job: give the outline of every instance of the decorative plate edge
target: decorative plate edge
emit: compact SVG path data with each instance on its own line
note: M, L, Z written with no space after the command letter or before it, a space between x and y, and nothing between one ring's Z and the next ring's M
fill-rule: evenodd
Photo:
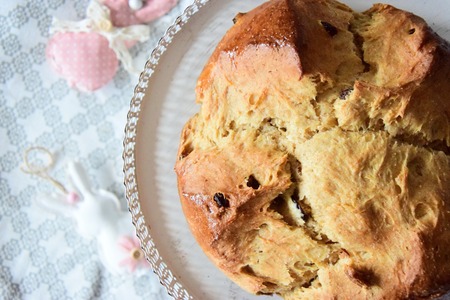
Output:
M128 208L132 216L132 223L136 230L136 234L140 241L141 247L153 271L158 277L162 286L164 286L168 294L175 299L190 300L194 298L168 267L158 250L150 233L150 228L146 225L145 218L140 207L138 189L136 178L135 150L137 127L139 120L139 115L149 79L154 72L160 58L164 53L174 37L198 10L211 0L195 0L193 4L189 5L184 11L167 30L154 49L146 63L144 70L140 75L138 83L135 88L133 96L130 103L130 108L127 115L127 121L124 132L125 134L123 144L124 149L122 154L125 192Z

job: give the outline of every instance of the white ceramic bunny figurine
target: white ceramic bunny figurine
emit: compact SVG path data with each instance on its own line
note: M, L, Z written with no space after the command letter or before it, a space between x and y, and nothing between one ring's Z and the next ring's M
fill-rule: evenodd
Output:
M94 239L98 241L99 256L107 269L111 272L116 274L125 272L134 271L138 265L146 266L147 264L139 247L139 243L135 237L134 231L129 214L121 209L119 201L115 195L104 190L93 191L83 170L79 163L70 162L67 167L68 174L80 196L80 201L71 204L59 197L51 197L41 200L40 204L54 212L61 213L75 220L77 225L78 232L84 237L88 239Z

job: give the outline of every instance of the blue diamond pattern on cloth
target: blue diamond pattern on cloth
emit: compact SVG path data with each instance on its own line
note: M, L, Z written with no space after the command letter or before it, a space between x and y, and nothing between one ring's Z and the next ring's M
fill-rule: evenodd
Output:
M40 32L40 34L44 37L48 37L50 36L49 31L50 26L52 22L52 17L48 15L44 16L38 21L38 28Z
M53 132L55 137L55 140L59 143L64 143L69 137L71 132L70 129L69 125L62 123L55 127Z
M36 273L28 273L23 279L21 284L21 288L25 294L26 293L29 294L36 290L39 287L40 283L40 278L38 274Z
M0 255L2 259L9 260L13 260L16 256L20 254L20 244L18 240L13 239L13 240L8 241L6 244L1 247Z
M1 285L2 287L2 299L18 299L20 294L20 287L17 283L13 282L6 282Z
M26 90L32 92L38 92L39 88L40 90L42 85L42 80L38 72L31 70L33 71L29 71L24 74L23 75L23 80L25 87Z
M56 266L58 270L58 272L62 274L66 274L72 270L75 266L76 263L72 255L66 254L65 254L57 260Z
M86 279L91 282L95 280L96 277L100 276L101 272L101 268L98 264L93 262L89 262L84 266L83 271Z
M73 140L69 140L65 143L64 150L68 157L77 157L80 152L80 149L78 144ZM72 127L72 132L74 132L73 129Z
M17 198L18 203L23 207L27 207L30 206L32 196L36 194L36 188L33 186L27 186L27 187L20 191ZM1 195L1 190L0 193Z
M40 136L36 138L36 144L43 146L48 148L55 144L55 139L53 135L49 132L45 132L40 135Z
M55 265L49 262L47 262L45 266L43 266L40 270L40 277L43 283L50 284L48 285L53 285L57 280L57 278L53 275L57 273L56 270Z
M128 102L132 99L126 99L115 96L113 96L107 100L108 105L105 106L105 113L110 114L114 114L121 110L124 106L129 104Z
M29 220L26 214L26 213L19 211L17 212L16 212L12 218L11 222L13 229L16 233L20 233L25 231L26 230L27 230L30 224Z
M10 126L14 125L15 121L15 113L13 109L10 107L6 106L4 107L0 107L0 126L5 128L9 128Z
M14 69L15 72L22 75L29 71L30 71L31 58L30 57L27 53L23 52L19 52L13 57L12 61L12 65Z
M10 216L15 213L15 212L21 208L21 206L17 197L12 195L5 197L3 200L2 198L3 204L0 208L4 215Z
M28 17L28 12L27 8L24 7L19 5L20 6L15 7L9 14L9 19L12 25L16 27L20 27L24 25L27 21Z
M8 207L4 206L5 207L0 207L0 213L4 216L9 218L8 220L10 219L14 212L10 209ZM8 197L12 197L14 196L10 196Z
M57 100L60 100L69 94L69 88L66 82L62 79L61 79L52 84L51 89L52 93L52 97Z
M75 294L74 299L94 299L94 297L93 293L90 288L84 287L81 289Z
M0 266L0 282L2 283L11 282L12 280L12 275L9 268L2 264ZM0 286L2 286L1 284Z
M97 102L94 95L90 94L85 94L79 93L78 95L78 99L80 103L80 106L86 109L91 109L95 104Z
M9 22L9 18L5 17L7 16L0 15L0 38L2 39L10 33L11 25Z
M71 128L72 132L76 134L80 134L87 130L89 126L88 120L84 114L77 114L71 119L69 123Z
M3 195L9 195L10 193L10 188L6 179L1 177L0 178L0 194Z
M64 283L60 280L56 280L58 281L52 283L51 286L51 288L49 288L51 299L63 299L66 291Z
M87 0L83 0L81 1L77 1L74 6L75 12L76 10L77 17L81 19L85 16L86 10L87 4L88 6L88 2Z
M38 249L42 249L40 245L39 246L40 240L40 232L35 230L36 229L29 228L28 229L21 233L21 239L22 247L32 252L31 255L32 255L31 259L32 263L34 258L39 260L40 255L42 255L46 253L40 253L36 250ZM44 256L47 257L46 255Z
M9 172L13 170L19 162L20 161L20 157L16 153L12 151L8 151L6 154L0 157L0 169L5 172Z
M85 262L89 262L88 258L92 257L97 255L98 246L97 241L89 240L91 241L81 240L84 241L76 246L78 247L74 247L74 257L78 259L77 260Z
M95 150L89 154L88 158L89 164L90 162L91 167L96 169L101 167L106 161L106 157L103 150L99 149L97 149Z
M129 84L130 80L130 76L128 72L127 72L123 69L119 69L116 75L113 79L114 84L116 88L120 89L124 88Z
M8 129L7 135L9 139L9 142L13 145L20 146L24 144L27 139L27 135L25 129L17 123L13 123L12 127Z
M138 295L142 295L141 296L145 294L147 290L145 286L146 286L146 282L148 279L144 276L138 279L139 280L134 281L134 287Z
M106 150L108 157L112 159L113 158L118 156L116 155L121 155L122 149L121 145L119 144L114 140L113 140L109 142L106 147Z
M34 111L34 109L32 105L32 101L31 98L25 97L21 99L23 100L17 102L15 106L15 110L17 111L18 117L23 118L25 118L31 115Z
M54 236L57 231L56 222L56 221L51 219L47 219L38 227L37 231L39 231L42 240L47 240L53 236Z
M57 106L53 105L45 111L44 112L44 118L47 125L54 128L61 123L62 116L60 110Z
M0 106L5 106L6 104L6 98L5 94L1 89L0 92Z
M30 56L33 62L37 64L41 64L45 62L45 56L46 44L42 43L38 43L37 45L33 47L30 51Z
M12 56L19 51L20 51L21 47L22 47L18 38L16 35L11 34L2 39L0 43L3 50L6 55L11 56Z
M43 267L48 264L49 256L48 256L46 251L44 250L46 249L41 246L39 246L29 251L30 259L31 262L33 266L34 266L41 269Z
M100 124L98 128L97 129L97 134L101 142L106 142L114 138L114 133L115 131L113 126L112 123L108 122L103 122L105 123Z
M64 0L48 0L48 4L50 8L55 9L63 5L66 1ZM84 1L78 1L81 2L83 6L84 4L84 8L86 8L87 3Z
M119 276L109 273L102 264L99 255L97 241L83 238L78 233L76 223L71 215L76 213L77 205L67 205L60 211L53 206L43 206L42 203L49 199L64 202L65 198L51 183L37 176L29 176L20 171L24 152L28 147L43 146L55 155L54 166L48 170L49 174L60 181L69 190L74 189L66 170L67 163L72 160L80 161L87 172L93 188L101 188L116 193L125 209L124 187L122 181L122 141L126 115L137 79L137 75L129 75L121 66L112 82L96 92L84 92L73 89L51 69L46 59L46 48L50 36L49 29L53 17L63 20L77 21L85 18L89 0L17 0L3 2L0 6L0 200L0 299L123 299L131 300L144 298L157 300L170 299L155 276L149 273L142 277L129 275ZM150 26L151 39L147 42L135 45L131 50L131 55L145 59L170 22L152 22ZM182 8L173 11L170 18L174 20ZM193 0L180 0L185 8ZM139 280L140 284L135 285L134 280Z
M9 150L6 154L0 157L0 169L5 172L9 172L13 170L20 160L18 155L17 154L17 153L10 151Z
M100 105L97 104L92 107L92 108L88 110L87 115L89 121L91 125L97 125L103 120L105 115L104 112L103 107Z
M5 83L12 78L13 74L10 64L2 61L1 63L0 61L0 69L2 70L0 73L0 83Z
M27 6L29 14L32 18L39 19L44 17L47 16L47 11L45 10L45 6L42 5L42 0L33 0L29 2Z
M73 231L69 231L67 232L66 232L64 237L67 244L71 247L76 247L80 246L83 242L83 239L77 234ZM82 250L84 252L88 250ZM78 253L74 254L77 255L78 255ZM84 248L82 247L82 249L86 249Z
M48 107L49 106L51 102L51 98L50 93L47 89L42 88L36 95L32 98L36 106L36 108L40 109L44 109Z

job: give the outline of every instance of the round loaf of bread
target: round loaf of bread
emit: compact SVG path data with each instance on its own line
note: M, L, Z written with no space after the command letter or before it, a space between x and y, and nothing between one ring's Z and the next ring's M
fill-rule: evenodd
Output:
M257 294L278 294L287 299L402 299L431 298L446 292L450 285L450 45L433 32L421 18L388 5L378 4L363 13L355 12L345 5L333 0L272 0L247 13L237 15L233 26L218 45L199 78L196 93L202 110L188 121L183 130L176 165L179 192L184 212L193 234L204 251L215 264L242 288Z

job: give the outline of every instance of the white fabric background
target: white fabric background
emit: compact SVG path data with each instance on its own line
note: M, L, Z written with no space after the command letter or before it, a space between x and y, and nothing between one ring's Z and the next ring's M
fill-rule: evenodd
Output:
M44 0L3 1L0 5L0 220L0 299L170 299L151 270L142 275L115 276L108 273L100 263L95 242L83 239L76 232L73 221L45 210L36 204L38 199L56 191L54 187L46 182L25 174L19 170L24 150L31 146L43 146L57 154L57 163L51 174L64 184L68 184L64 167L69 160L77 160L82 163L88 174L94 188L103 188L116 194L125 206L121 155L124 127L129 104L138 77L129 74L121 68L111 82L100 90L90 93L74 91L50 69L45 59L45 47L49 37L48 30L53 16L63 19L79 20L84 18L88 1ZM192 0L180 0L178 5L165 16L150 24L151 37L148 42L136 45L132 50L136 65L143 68L146 58L166 29Z

